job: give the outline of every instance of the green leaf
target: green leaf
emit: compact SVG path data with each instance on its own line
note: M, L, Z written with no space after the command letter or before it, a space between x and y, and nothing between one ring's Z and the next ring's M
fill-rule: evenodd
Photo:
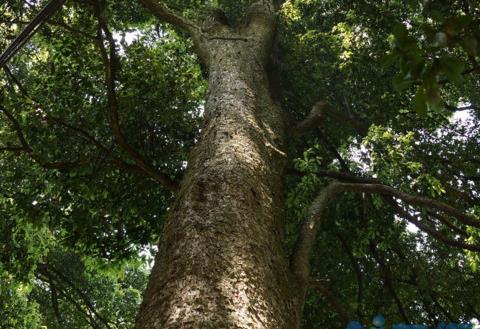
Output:
M393 78L392 82L394 89L399 93L409 88L413 83L414 82L410 79L405 79L405 76L402 74L398 74Z
M407 40L408 35L408 31L405 25L399 22L395 22L393 25L392 32L396 39L401 43L402 43Z
M413 8L414 9L418 9L420 6L420 2L417 0L408 0L408 2L409 6Z
M436 111L440 109L442 104L442 100L440 95L438 89L434 88L430 88L426 90L425 94L426 100L428 107L429 108Z
M462 79L462 73L464 69L465 65L465 63L461 60L455 57L451 56L445 56L440 59L440 64L442 71L447 77L450 81L457 83L461 83Z
M391 52L382 57L381 60L381 64L385 67L389 67L393 65L396 61L398 57L397 53Z
M423 86L418 86L416 94L413 100L414 102L414 110L418 113L422 115L426 115L428 107L427 106L427 98Z
M460 41L460 43L463 48L467 53L469 55L474 57L478 55L479 42L478 41L474 36L467 36Z

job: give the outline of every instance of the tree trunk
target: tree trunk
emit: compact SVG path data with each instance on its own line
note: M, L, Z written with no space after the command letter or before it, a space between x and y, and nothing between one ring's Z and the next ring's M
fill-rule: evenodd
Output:
M234 30L225 26L209 31L209 37L203 40L204 57L209 73L209 88L204 111L205 121L201 136L189 160L188 169L166 221L154 267L136 323L136 329L217 328L274 329L295 328L298 320L291 291L291 276L282 244L284 223L283 174L285 164L283 120L279 109L270 96L266 65L271 50L274 30L273 21L261 15L251 17L248 25Z

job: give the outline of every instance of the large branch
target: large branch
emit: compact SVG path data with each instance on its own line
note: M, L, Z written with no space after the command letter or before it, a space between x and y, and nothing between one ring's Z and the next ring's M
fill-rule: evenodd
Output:
M201 31L200 27L195 24L196 23L174 11L169 8L164 4L154 0L138 0L139 3L159 19L164 22L169 23L193 36L198 35Z
M308 216L301 227L295 250L292 256L292 269L299 281L304 283L308 282L310 275L310 257L319 227L322 221L324 212L329 203L337 197L340 193L347 192L378 194L393 197L400 199L407 204L425 207L439 211L454 217L464 224L479 228L480 226L480 221L470 216L464 214L460 211L442 202L419 196L414 196L386 185L378 184L360 184L342 183L335 181L325 187L319 194L310 207Z
M98 5L95 8L95 13L98 20L97 42L105 68L105 80L107 91L107 102L109 119L111 128L117 142L120 147L134 162L139 168L149 176L162 184L169 189L174 190L178 189L178 184L167 175L161 172L146 162L144 158L127 142L126 138L121 129L119 119L119 106L116 91L116 63L119 61L116 55L115 42L113 36L108 28L105 17L105 8ZM105 40L108 45L108 52L105 46Z

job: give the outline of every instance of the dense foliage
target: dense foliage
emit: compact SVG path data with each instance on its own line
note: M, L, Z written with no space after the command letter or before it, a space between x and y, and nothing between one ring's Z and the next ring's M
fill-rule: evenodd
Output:
M152 254L173 193L139 170L111 133L98 27L97 1L69 0L60 12L45 25L0 75L0 328L131 328L146 282ZM290 124L303 120L317 101L328 102L330 110L317 128L289 145L290 168L287 183L288 228L285 249L291 249L299 224L317 193L333 179L325 171L372 178L403 191L443 201L480 219L480 85L479 74L480 38L480 3L475 0L441 1L376 1L286 0L279 16L272 81ZM421 208L395 208L378 195L346 194L328 209L328 220L324 222L314 250L313 273L322 288L310 290L304 318L304 328L338 328L342 314L365 323L373 314L382 313L392 322L433 323L438 320L458 322L480 317L480 230ZM132 1L107 1L106 20L117 46L117 88L121 128L129 143L153 167L177 181L181 178L202 123L202 109L206 88L206 73L193 54L189 40L169 26L160 23ZM0 49L4 49L46 1L5 0L0 6ZM168 1L164 2L193 19L223 10L232 24L241 24L248 1ZM438 235L427 234L425 226L434 230Z

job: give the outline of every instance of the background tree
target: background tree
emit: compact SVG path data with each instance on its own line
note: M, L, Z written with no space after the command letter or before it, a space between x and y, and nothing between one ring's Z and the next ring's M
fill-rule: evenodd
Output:
M458 322L480 316L478 253L480 249L478 211L479 152L478 107L479 5L477 1L392 1L386 3L363 1L290 1L284 3L237 1L139 1L147 10L134 1L72 1L50 20L0 75L1 98L0 145L1 183L0 262L2 326L17 328L132 328L149 268L140 263L159 238L163 246L136 327L151 328L156 320L165 328L210 326L251 328L340 327L354 317L366 323L372 314L383 313L390 322L433 323L438 320ZM45 2L9 0L0 6L0 47L4 48ZM192 300L182 304L179 290L155 286L155 281L170 284L184 279ZM205 276L206 288L174 271L175 267ZM264 162L257 174L241 167L256 159ZM165 300L182 307L179 316L169 312ZM219 277L227 278L212 291L209 287ZM270 218L275 219L262 229L255 225ZM197 168L211 160L213 165L203 172ZM209 148L216 150L215 157L209 157ZM188 218L201 218L191 226Z

